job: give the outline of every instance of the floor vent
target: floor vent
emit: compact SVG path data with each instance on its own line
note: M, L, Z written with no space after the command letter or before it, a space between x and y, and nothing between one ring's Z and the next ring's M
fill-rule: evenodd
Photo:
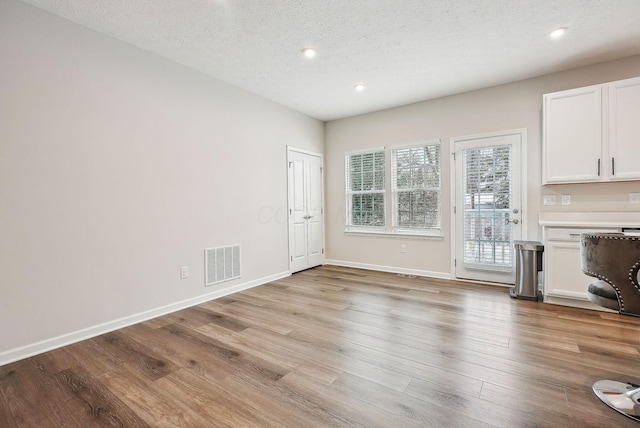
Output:
M212 248L205 249L206 286L238 278L240 277L240 245Z
M399 277L413 279L417 277L416 275L408 274L400 274L400 273L396 275Z

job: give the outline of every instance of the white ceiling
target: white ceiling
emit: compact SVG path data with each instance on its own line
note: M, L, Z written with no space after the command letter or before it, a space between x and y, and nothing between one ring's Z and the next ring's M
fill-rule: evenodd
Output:
M22 0L28 3L256 94L323 121L336 119L509 82L640 53L640 0L62 0ZM560 26L568 27L568 33L561 40L551 40L547 33ZM319 54L310 61L300 54L303 47L314 47ZM363 93L354 92L353 85L361 82L367 86Z

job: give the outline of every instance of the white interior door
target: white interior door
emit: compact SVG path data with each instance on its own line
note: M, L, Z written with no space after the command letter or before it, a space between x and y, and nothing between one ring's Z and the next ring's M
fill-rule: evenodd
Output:
M323 198L323 161L321 155L304 151L298 149L288 148L288 155L289 250L290 254L290 269L292 273L323 264L324 260L324 231Z
M452 140L455 162L455 192L454 221L455 225L454 254L454 268L456 278L511 284L515 283L515 265L513 241L522 239L522 223L521 148L526 137L525 129L491 134L454 138Z

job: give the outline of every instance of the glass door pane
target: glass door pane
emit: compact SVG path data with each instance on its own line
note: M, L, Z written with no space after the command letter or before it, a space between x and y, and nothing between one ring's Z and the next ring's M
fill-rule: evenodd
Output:
M511 145L474 148L462 150L463 182L463 243L464 247L463 262L467 267L502 270L513 270L512 238L510 221L511 179Z

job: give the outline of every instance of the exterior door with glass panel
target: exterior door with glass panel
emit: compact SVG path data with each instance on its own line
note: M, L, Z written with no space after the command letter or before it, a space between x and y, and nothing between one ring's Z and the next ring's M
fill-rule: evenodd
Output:
M324 264L324 247L323 180L323 161L321 155L304 151L298 149L288 148L288 196L290 269L292 273Z
M452 139L455 159L455 205L454 209L455 225L455 278L511 284L515 283L515 263L513 241L521 239L522 229L521 185L521 148L525 134L524 129L494 134L456 138Z

